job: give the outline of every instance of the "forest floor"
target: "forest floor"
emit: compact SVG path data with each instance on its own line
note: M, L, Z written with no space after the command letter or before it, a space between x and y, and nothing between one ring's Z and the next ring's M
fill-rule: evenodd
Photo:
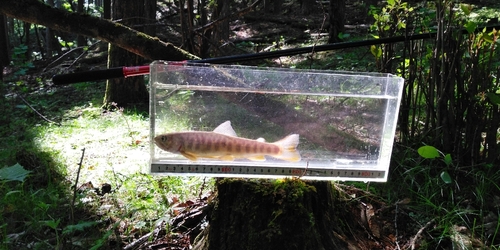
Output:
M474 228L454 221L443 223L446 217L432 216L432 211L424 215L412 199L402 196L390 197L389 189L399 184L397 179L391 178L387 184L353 183L336 183L335 187L349 197L348 205L356 224L349 227L361 229L341 236L346 239L354 238L358 242L349 242L352 249L499 249L497 240L490 243L491 237L487 233L490 227L484 227L482 232L475 231ZM302 16L296 4L283 7L282 15L268 14L250 14L230 24L232 32L230 49L220 48L223 54L258 52L300 47L304 44L324 44L327 39L326 17L327 7L316 9L313 15ZM149 232L141 231L120 231L120 226L114 226L126 243L117 235L115 242L106 244L109 248L142 249L192 249L198 236L207 225L208 208L217 192L200 192L200 196L182 200L175 198L170 200L171 223L162 222L153 227ZM309 54L269 60L265 64L281 67L289 67L293 65L311 66L315 68L363 71L375 71L376 67L369 48L365 47L332 52L325 52L314 55ZM60 73L72 71L68 65L73 64L74 58L53 65L46 62L35 62L35 66L22 80L33 83L26 92L66 93L66 102L84 99L79 92L82 88L74 87L59 87L48 84L41 86L36 79L40 77L47 78L55 72ZM348 18L346 34L357 39L371 39L369 32L370 19L367 14L369 7L357 1L349 1L346 9ZM105 54L102 48L91 51L84 61L75 63L82 71L105 67ZM486 210L480 212L486 215L493 214L489 219L476 223L486 225L498 222L497 212L500 199L500 195L491 197L492 203ZM456 210L455 217L467 217L475 222L476 215L471 212L473 204L456 204L464 210ZM15 69L5 71L6 78L10 78ZM262 62L250 62L250 64L262 65ZM398 174L389 174L397 178L403 176ZM172 37L170 33L164 33L165 37ZM103 92L102 84L97 91ZM141 141L136 146L144 147ZM498 232L498 228L493 227L493 232ZM396 153L396 157L405 157ZM442 224L447 224L445 231ZM440 210L437 203L435 209ZM109 202L102 198L103 203ZM79 189L85 189L84 184Z

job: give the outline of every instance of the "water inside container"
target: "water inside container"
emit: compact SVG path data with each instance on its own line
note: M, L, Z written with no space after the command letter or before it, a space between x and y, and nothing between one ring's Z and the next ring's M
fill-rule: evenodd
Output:
M156 62L151 65L151 168L150 173L168 174L257 177L274 178L299 175L309 172L305 177L311 179L328 179L386 181L402 87L402 79L388 74L364 74L348 72L316 71L196 64L184 64L164 62ZM282 158L278 155L266 154L258 160L250 155L233 153L236 157L197 157L195 161L188 159L199 145L182 145L189 155L166 151L154 144L153 137L168 133L177 133L189 131L210 132L228 120L238 137L266 143L273 143L293 134L300 135L296 150L300 156L299 161Z

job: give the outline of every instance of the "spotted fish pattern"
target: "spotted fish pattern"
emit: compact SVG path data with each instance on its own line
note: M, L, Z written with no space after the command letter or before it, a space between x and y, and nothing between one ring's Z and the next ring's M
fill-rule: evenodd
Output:
M230 121L226 121L220 125L212 132L195 131L161 134L155 137L154 141L157 146L163 150L173 153L177 153L182 155L192 161L196 161L200 158L208 158L229 161L245 158L255 161L266 161L265 155L282 160L294 162L300 161L301 158L297 148L299 140L299 134L292 134L276 142L268 143L262 138L255 140L238 137L232 127Z

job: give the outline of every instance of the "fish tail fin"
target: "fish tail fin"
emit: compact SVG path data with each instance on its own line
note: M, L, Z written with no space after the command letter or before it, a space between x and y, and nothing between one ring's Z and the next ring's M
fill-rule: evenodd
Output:
M283 160L292 162L296 162L301 160L301 157L299 153L296 148L299 142L299 135L297 134L292 134L280 140L273 143L274 144L280 147L280 154L278 155L273 155L275 158Z

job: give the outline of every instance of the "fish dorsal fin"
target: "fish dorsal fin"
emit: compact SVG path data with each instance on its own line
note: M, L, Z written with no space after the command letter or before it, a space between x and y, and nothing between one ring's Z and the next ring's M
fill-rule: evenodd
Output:
M216 128L215 128L213 132L216 133L222 134L230 136L237 137L237 135L235 131L233 129L230 121L227 121L221 124Z

